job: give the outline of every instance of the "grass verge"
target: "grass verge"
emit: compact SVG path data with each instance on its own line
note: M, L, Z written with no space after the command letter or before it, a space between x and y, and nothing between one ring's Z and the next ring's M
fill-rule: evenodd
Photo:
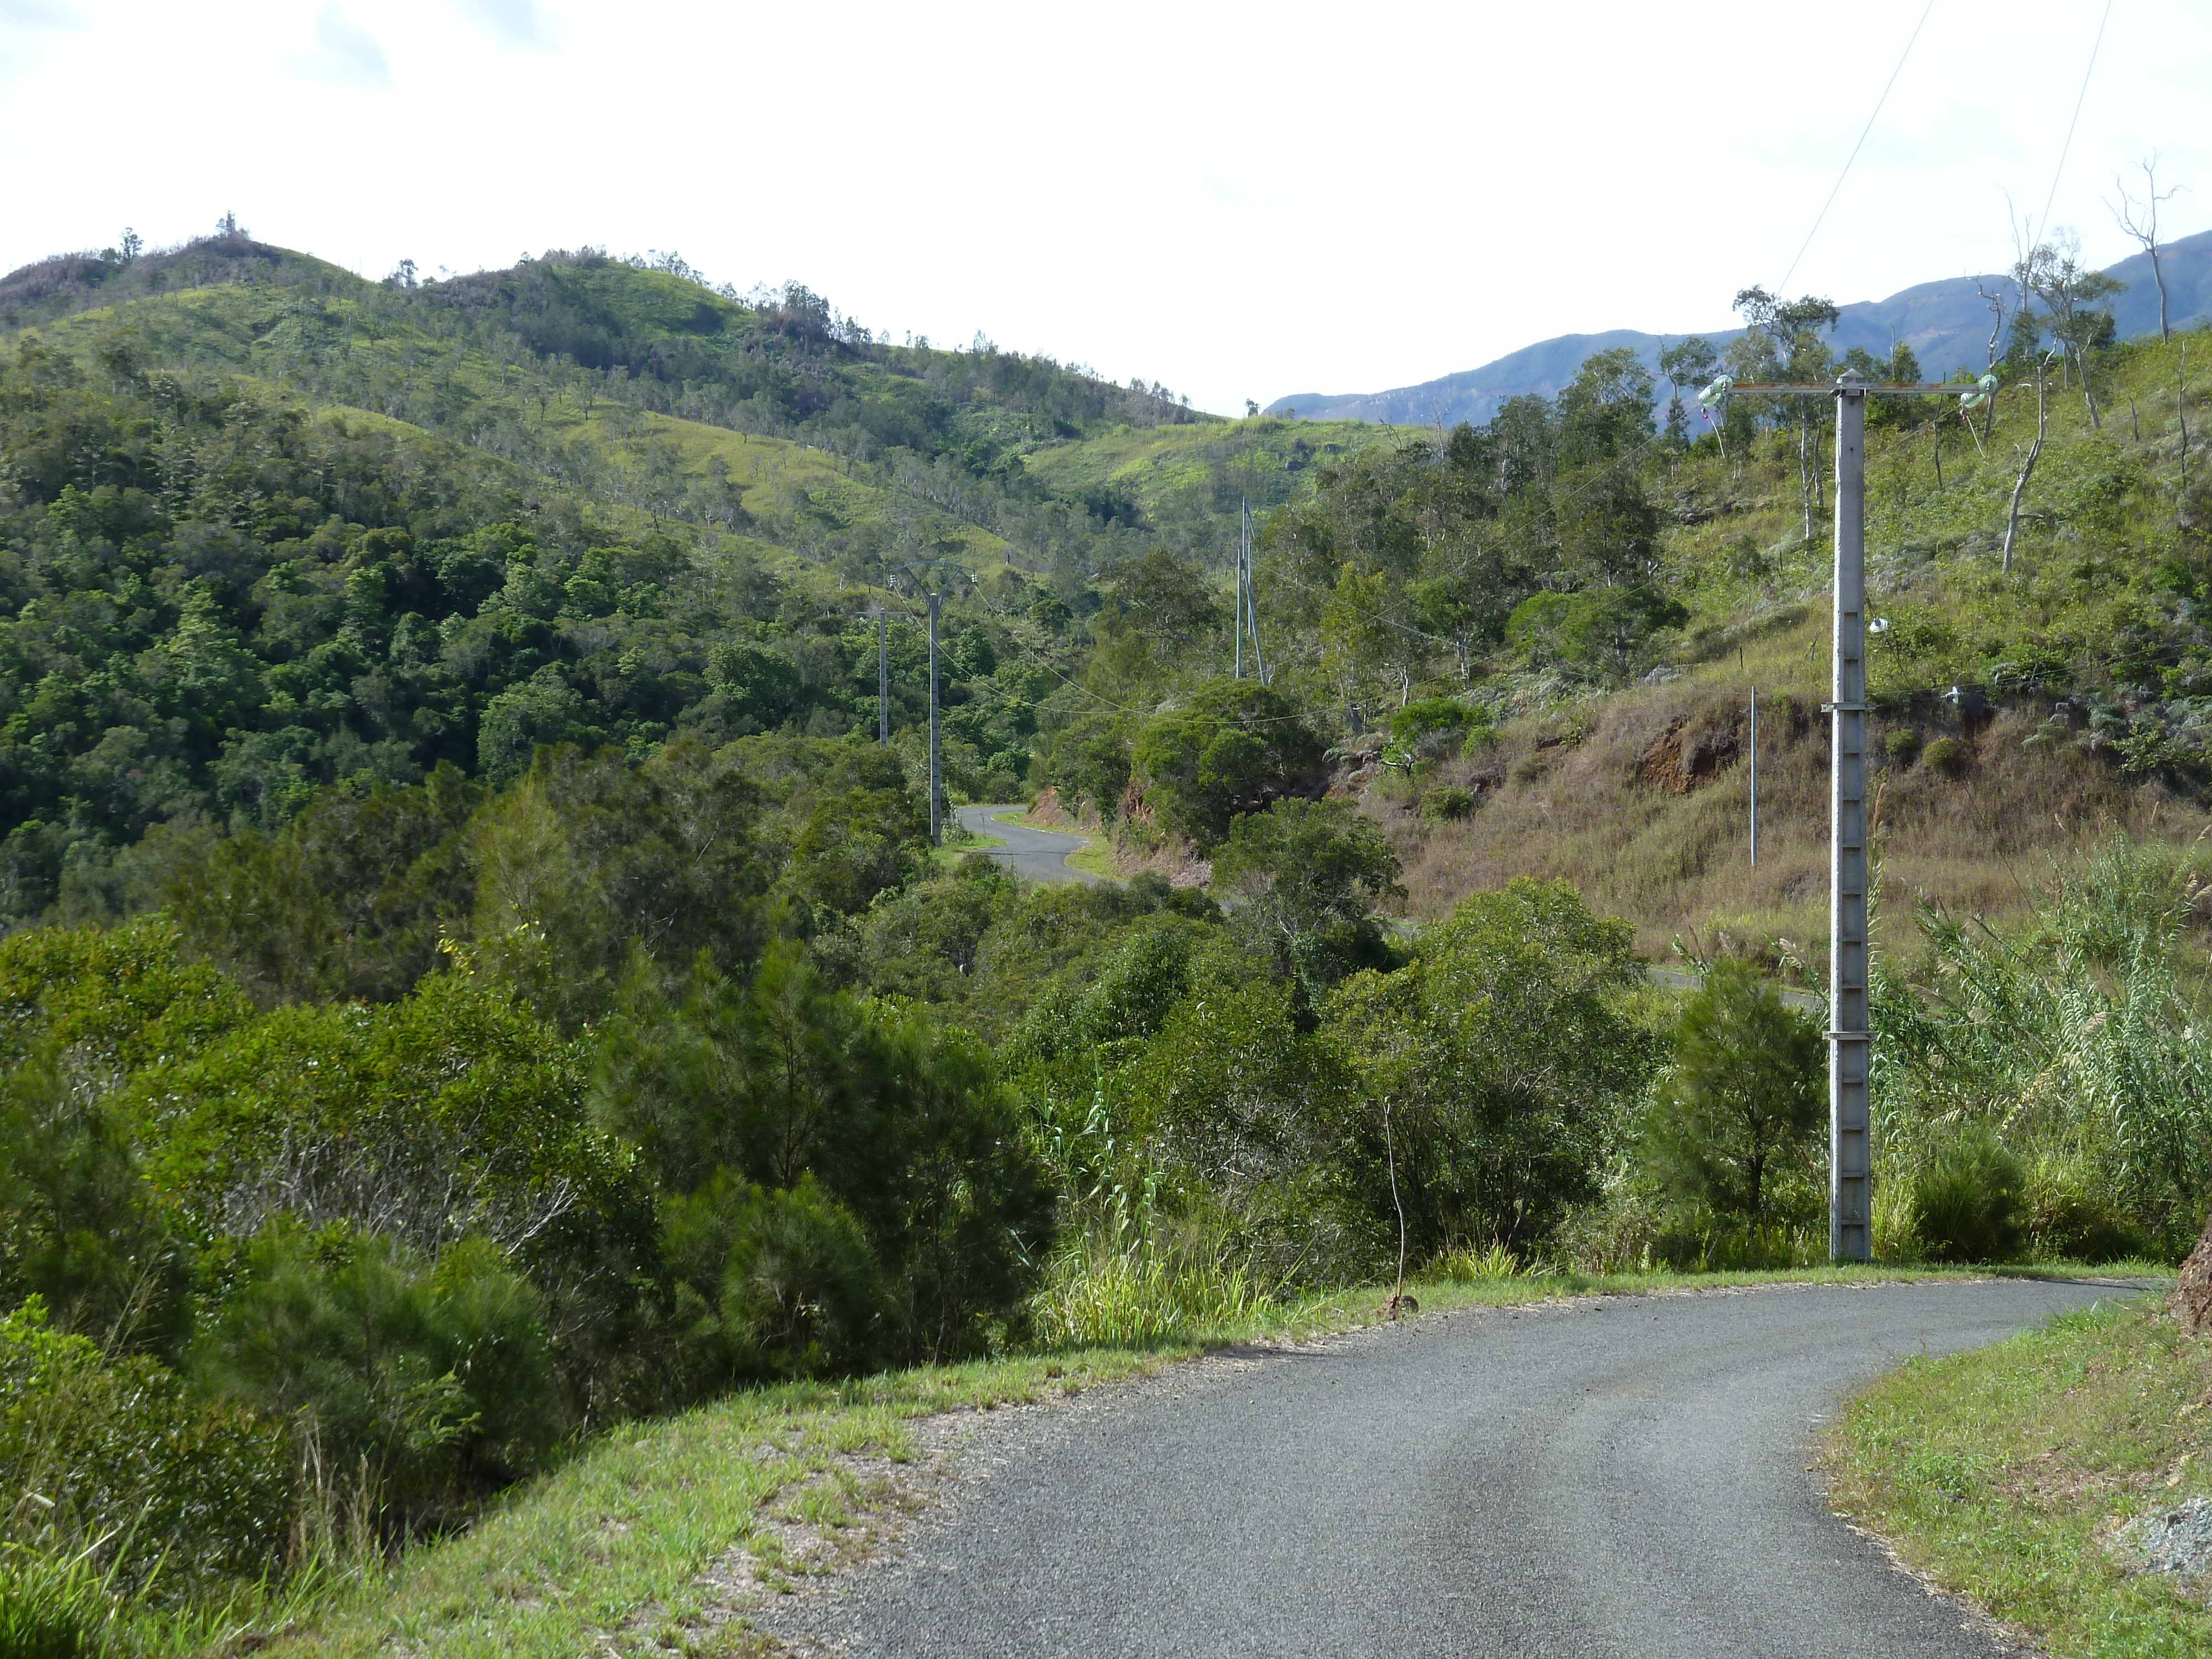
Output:
M465 1534L417 1548L386 1570L343 1583L281 1629L240 1630L225 1646L270 1650L286 1656L368 1656L394 1647L415 1656L572 1656L580 1652L748 1653L743 1620L726 1620L728 1576L716 1564L747 1557L752 1579L771 1589L822 1565L786 1556L780 1524L799 1519L857 1538L894 1500L845 1474L855 1456L901 1464L916 1456L916 1420L938 1413L1034 1402L1133 1377L1226 1344L1247 1340L1301 1340L1358 1328L1377 1319L1385 1291L1365 1288L1289 1303L1261 1302L1235 1324L1124 1346L1032 1354L832 1382L789 1384L744 1393L664 1420L625 1425L585 1447L564 1467L518 1488ZM1425 1314L1591 1295L1671 1293L1760 1284L1847 1284L1975 1276L1961 1270L1870 1267L1694 1275L1517 1276L1412 1285Z
M2212 1613L2156 1576L2125 1574L2108 1560L2101 1545L2112 1527L2158 1504L2212 1492L2212 1343L2186 1339L2157 1304L2139 1298L2063 1315L2044 1327L1982 1349L1908 1364L1873 1385L1850 1404L1827 1451L1834 1505L1887 1539L1913 1569L2041 1640L2053 1655L2136 1659L2212 1653Z

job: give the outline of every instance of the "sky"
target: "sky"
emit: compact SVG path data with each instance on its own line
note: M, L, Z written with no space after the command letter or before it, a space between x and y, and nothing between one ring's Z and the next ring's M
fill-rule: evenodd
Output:
M2173 234L2212 228L2212 7L2201 0L2114 0L2082 98L2105 1L1856 0L1856 4L1516 3L1031 5L544 0L0 0L0 270L60 251L113 245L127 224L155 246L206 233L228 211L255 235L381 277L404 257L428 273L500 267L554 246L675 252L719 283L802 282L880 334L963 345L975 337L1165 385L1218 413L1291 393L1375 392L1474 367L1540 337L1618 326L1676 332L1729 326L1732 295L1753 282L1851 301L2009 263L2014 218L2074 227L2096 264L2134 252L2107 211L2118 173L2156 151ZM1927 20L1826 218L1797 257L1923 12Z

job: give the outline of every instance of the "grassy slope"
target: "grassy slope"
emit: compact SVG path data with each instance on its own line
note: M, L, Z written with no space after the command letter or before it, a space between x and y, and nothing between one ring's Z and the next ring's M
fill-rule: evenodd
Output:
M1998 1345L1932 1361L1916 1360L1873 1386L1850 1407L1828 1458L1833 1500L1889 1539L1913 1567L2039 1638L2054 1655L2144 1659L2212 1652L2212 1613L2153 1577L2121 1574L2100 1549L2106 1528L2160 1503L2212 1493L2212 1425L2204 1408L2212 1396L2212 1344L2186 1340L2157 1307L2136 1301L2075 1313Z
M838 1384L796 1384L739 1395L665 1421L628 1425L588 1446L568 1465L520 1489L466 1534L413 1551L388 1572L341 1587L282 1634L273 1650L295 1656L367 1656L397 1640L415 1655L568 1656L600 1647L634 1651L656 1643L691 1651L745 1651L734 1627L715 1631L717 1564L750 1554L769 1582L805 1567L786 1556L782 1521L805 1520L852 1547L898 1504L895 1491L855 1478L840 1461L860 1456L897 1465L914 1456L913 1423L930 1414L1049 1399L1148 1372L1226 1340L1303 1340L1356 1328L1375 1318L1382 1292L1368 1289L1314 1299L1189 1341L1141 1348L1090 1350L896 1373ZM1610 1279L1509 1279L1412 1286L1427 1313L1594 1294L1653 1294L1765 1282L1857 1283L1956 1275L1879 1268L1685 1277L1662 1274Z
M647 510L669 483L699 480L719 461L749 514L770 524L807 515L835 526L921 519L931 538L982 570L1003 562L1004 545L995 536L893 494L827 452L793 441L640 410L570 388L540 403L520 370L478 349L407 323L368 314L368 295L342 293L331 298L257 285L204 289L82 312L37 331L42 339L66 351L82 352L121 330L135 334L149 361L230 370L389 419L387 410L411 409L417 385L434 384L447 432L531 468L568 474L600 497ZM658 273L627 271L650 296L677 280ZM563 466L563 450L581 443L601 468ZM349 397L330 399L326 389L340 379L339 358Z
M2048 859L2118 830L2191 841L2210 825L2199 773L2130 775L2073 742L2027 744L2048 714L2048 697L2015 693L1988 730L1969 736L1936 691L1957 681L1986 684L2031 649L2046 653L2061 684L2085 685L2127 650L2148 601L2117 580L2118 557L2154 562L2176 543L2172 480L2180 463L2172 388L2181 345L2142 347L2120 369L2102 434L2091 434L2079 396L2053 392L2051 438L2025 503L2032 511L2011 577L1996 568L2015 447L2033 431L2033 393L2008 392L1984 461L1952 416L1938 491L1927 434L1875 433L1869 441L1869 606L1893 623L1871 655L1875 800L1893 940L1914 895L1999 920L2015 915L2047 878ZM1403 793L1380 811L1406 857L1415 915L1440 914L1464 892L1524 874L1572 879L1598 908L1633 919L1644 951L1663 955L1674 936L1729 937L1780 957L1785 939L1809 962L1825 951L1828 562L1826 532L1802 545L1794 462L1730 466L1712 459L1681 477L1677 512L1709 517L1669 531L1666 552L1693 617L1669 657L1679 679L1573 701L1506 724L1496 748L1443 766L1422 784L1487 782L1481 807L1465 823L1423 825ZM1638 777L1644 758L1678 721L1686 738L1708 732L1743 742L1750 687L1760 693L1761 860L1747 864L1748 770L1739 757L1684 793ZM1960 738L1967 764L1956 778L1880 753L1889 732L1909 727L1925 738Z
M1208 521L1227 531L1233 550L1238 501L1247 498L1256 513L1291 500L1307 485L1310 467L1321 459L1389 439L1389 428L1352 422L1298 422L1263 418L1148 428L1126 428L1082 441L1041 447L1024 457L1029 475L1060 494L1073 494L1108 483L1126 487L1153 522Z
M1000 537L900 488L896 467L856 462L805 444L630 408L610 398L600 378L551 369L524 353L507 361L459 337L438 313L411 309L377 285L309 261L301 286L246 283L137 296L44 323L34 331L46 343L80 356L120 335L133 337L144 362L239 373L285 386L316 402L362 409L428 428L647 512L686 514L685 487L727 478L764 544L804 544L811 532L874 526L958 558L985 575L1006 563L1010 550ZM1221 563L1234 545L1238 499L1264 509L1308 488L1315 460L1387 437L1389 429L1350 422L1295 423L1270 419L1109 429L1081 438L1038 436L1035 422L1018 418L1006 436L1037 484L1071 500L1109 483L1126 489L1171 544ZM666 274L615 265L580 271L569 279L632 320L640 335L689 337L684 319L699 305L739 314L744 308ZM848 370L867 385L896 378L884 366L866 362ZM980 405L961 417L980 431L1005 424Z

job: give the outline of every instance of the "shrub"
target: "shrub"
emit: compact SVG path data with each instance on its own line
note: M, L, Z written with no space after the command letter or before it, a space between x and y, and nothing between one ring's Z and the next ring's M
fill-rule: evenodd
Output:
M798 1192L807 1177L856 1224L887 1285L893 1349L919 1360L969 1352L1025 1297L1050 1233L1054 1196L1024 1138L989 1051L961 1031L836 992L820 980L802 948L777 946L747 984L701 971L680 1002L666 1000L647 975L635 981L602 1048L598 1108L606 1121L637 1144L641 1163L665 1192L691 1195L719 1181L735 1181L769 1194ZM720 1306L721 1292L700 1278L693 1289L706 1305ZM821 1363L834 1364L835 1342L821 1349Z
M1262 812L1237 817L1213 860L1214 887L1233 903L1238 926L1252 938L1257 954L1274 959L1277 971L1316 991L1357 968L1383 965L1389 951L1370 911L1388 899L1404 896L1399 859L1377 825L1344 801L1285 799Z
M1462 821L1471 816L1476 801L1474 793L1466 788L1454 786L1443 786L1430 790L1422 796L1420 806L1422 818L1430 823Z
M149 1358L131 1355L109 1362L94 1342L50 1328L43 1305L35 1297L0 1322L0 1489L9 1493L14 1525L35 1515L39 1537L70 1553L91 1547L118 1585L140 1589L159 1570L161 1590L179 1595L228 1578L257 1577L284 1556L296 1510L295 1459L285 1425L237 1406L195 1401L177 1376Z
M1902 766L1910 767L1920 755L1923 744L1922 735L1915 729L1905 727L1893 730L1887 734L1883 742L1884 751L1890 759Z
M1482 714L1455 698L1440 696L1414 700L1392 714L1388 726L1393 743L1416 756L1431 757L1449 753L1454 748L1476 748L1492 737Z
M2149 1255L2157 1247L2143 1229L2126 1214L2123 1206L2094 1168L2081 1158L2046 1156L2038 1159L2027 1177L2023 1202L2025 1233L2033 1252L2040 1258L2093 1262L2111 1261Z
M1920 753L1921 763L1946 777L1955 777L1964 771L1967 754L1959 739L1945 737L1929 744Z
M1324 1030L1360 1082L1340 1131L1342 1178L1369 1214L1394 1224L1401 1199L1417 1258L1459 1244L1498 1242L1522 1251L1544 1237L1566 1206L1594 1198L1601 1154L1652 1071L1656 1044L1624 1014L1619 998L1640 981L1628 923L1595 919L1569 885L1518 881L1504 891L1472 895L1443 923L1420 934L1409 964L1390 974L1361 973L1340 986L1324 1011ZM1394 1200L1389 1171L1394 1152L1398 1194Z
M1815 1023L1786 1006L1746 963L1718 963L1684 1006L1677 1026L1675 1066L1657 1093L1643 1129L1642 1149L1654 1175L1681 1200L1705 1203L1756 1228L1768 1218L1771 1175L1792 1171L1805 1163L1824 1111L1823 1040Z
M793 1189L770 1191L720 1170L702 1188L664 1203L663 1237L668 1260L677 1276L677 1316L685 1362L699 1390L748 1377L863 1369L888 1346L890 1312L877 1263L860 1224L804 1171Z
M210 1394L299 1421L333 1483L359 1475L359 1501L387 1533L404 1533L434 1522L526 1470L557 1436L551 1360L537 1295L483 1240L465 1240L448 1248L433 1267L392 1239L308 1233L281 1223L255 1239L244 1264L246 1278L194 1346L194 1369Z
M88 1055L83 1043L58 1054L50 1042L0 1079L0 1307L18 1305L33 1294L41 1297L59 1329L91 1334L111 1350L144 1350L173 1358L190 1330L190 1254L172 1235L140 1174L126 1113L118 1107L114 1075Z
M1976 1126L1960 1130L1937 1146L1912 1175L1912 1202L1919 1241L1931 1258L1946 1262L2001 1261L2016 1259L2021 1249L2023 1176L2021 1166L1990 1129Z

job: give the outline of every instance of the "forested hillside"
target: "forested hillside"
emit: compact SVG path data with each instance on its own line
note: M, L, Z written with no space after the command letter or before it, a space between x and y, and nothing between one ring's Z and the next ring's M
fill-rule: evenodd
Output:
M802 289L739 304L669 260L659 270L586 252L439 284L375 283L230 233L174 252L50 260L0 283L0 313L40 321L7 351L0 447L6 457L4 754L0 754L0 915L112 913L115 860L153 823L276 828L320 789L415 783L441 763L490 782L514 776L538 743L611 744L638 757L673 736L709 744L787 727L824 737L876 723L875 606L909 614L918 563L955 592L946 631L948 763L956 790L1002 798L1020 793L1040 708L1085 638L1101 572L1163 547L1208 565L1228 556L1239 499L1286 500L1331 438L1200 420L1158 387L1115 387L1037 357L884 344ZM892 720L909 759L927 698L916 634L902 623L892 637ZM1214 435L1158 451L1148 434Z

